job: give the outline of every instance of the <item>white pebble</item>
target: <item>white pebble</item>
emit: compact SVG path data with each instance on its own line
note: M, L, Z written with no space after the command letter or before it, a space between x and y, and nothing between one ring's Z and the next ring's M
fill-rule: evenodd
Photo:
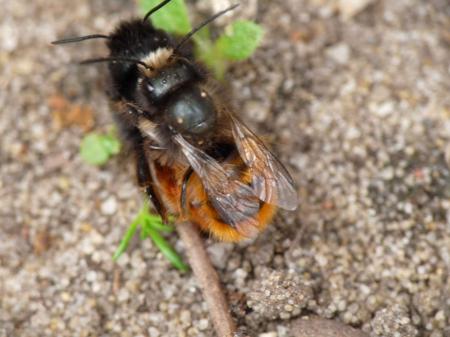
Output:
M116 213L118 205L115 197L112 196L108 198L101 204L101 212L105 215L112 215Z
M367 7L373 0L340 0L338 3L338 8L341 15L343 19L348 19L356 15Z
M381 117L385 117L389 115L393 112L394 108L394 104L393 103L389 101L390 102L386 102L377 107L375 111L376 114Z
M198 321L197 328L201 331L206 330L208 328L209 324L208 320L206 319L202 319Z
M341 65L348 63L350 56L350 49L348 45L343 43L339 43L327 49L326 53L328 57L335 61L337 63Z
M160 332L154 327L150 327L148 330L148 333L150 337L158 337L160 336Z

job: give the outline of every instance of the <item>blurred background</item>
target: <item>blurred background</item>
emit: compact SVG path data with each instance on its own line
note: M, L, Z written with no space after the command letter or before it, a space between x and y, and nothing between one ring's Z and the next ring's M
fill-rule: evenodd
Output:
M450 51L450 3L446 0L340 0L243 1L233 17L255 20L266 30L262 44L250 60L232 66L223 84L234 93L236 112L270 142L297 182L301 202L297 212L280 212L272 225L253 242L229 245L204 238L226 289L234 315L250 336L296 337L296 321L307 314L335 319L366 331L370 336L441 337L450 336ZM90 57L105 55L106 49L101 39L56 48L49 42L64 37L109 32L121 21L139 15L137 2L121 0L67 1L36 0L31 2L0 0L0 259L0 336L210 336L214 334L201 293L191 273L182 273L173 267L149 240L134 239L116 264L111 257L143 200L125 155L117 155L102 166L91 166L80 158L79 148L83 136L89 132L107 132L113 123L105 91L105 65L79 67L76 62ZM229 1L188 1L190 17L195 23L228 5ZM183 257L184 248L175 233L165 236ZM226 22L216 23L219 32Z

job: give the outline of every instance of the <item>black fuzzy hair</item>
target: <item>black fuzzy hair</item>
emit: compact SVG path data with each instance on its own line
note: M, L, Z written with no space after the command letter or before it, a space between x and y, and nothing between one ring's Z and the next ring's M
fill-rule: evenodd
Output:
M157 29L148 21L144 22L141 18L130 21L126 21L122 23L113 31L107 43L110 53L110 57L123 57L136 59L140 59L146 56L160 48L169 48L173 46L173 42L170 36L162 30ZM118 95L130 101L136 88L137 82L138 72L136 64L121 62L110 63L109 67L113 83L113 96Z
M158 48L171 47L173 43L170 36L162 30L157 29L148 21L144 22L140 19L134 19L136 20L122 22L110 35L110 39L107 43L111 57L131 57L139 59L158 49Z

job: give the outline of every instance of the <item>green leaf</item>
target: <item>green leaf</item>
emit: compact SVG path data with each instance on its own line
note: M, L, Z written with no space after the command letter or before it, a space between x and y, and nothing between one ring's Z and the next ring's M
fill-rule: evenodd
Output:
M215 78L219 79L219 80L223 79L226 68L228 63L220 53L212 42L210 32L208 27L204 27L193 36L193 40L195 41L195 48L196 55L200 61L202 61L214 74Z
M213 47L210 31L208 26L205 26L196 33L192 38L195 42L196 52L201 55L203 53L210 51Z
M103 137L103 141L105 148L109 151L110 155L117 155L120 151L121 147L121 143L115 130L116 129L112 129L109 134Z
M177 35L184 35L191 31L192 28L189 20L187 8L185 2L182 0L172 0L172 1L156 12L151 15L151 20L154 26L158 28ZM144 15L152 8L161 3L162 0L140 0L138 1L140 12Z
M250 57L261 42L263 35L263 31L262 27L252 22L243 20L236 21L226 28L224 35L220 36L216 43L217 50L227 59L231 61L241 61Z
M80 154L83 160L90 164L95 165L100 165L105 164L112 155L119 153L121 145L119 140L112 135L106 135L91 133L84 137L81 143L80 148Z
M149 226L159 231L167 233L172 233L174 230L174 228L170 226L165 225L162 221L161 218L158 217L158 221L156 221L148 219L147 222L148 226Z
M149 237L150 235L148 228L151 228L161 232L170 233L174 231L174 228L170 226L165 225L162 220L160 216L155 215L151 214L147 214L149 215L142 219L141 228L141 233L140 237L142 241L143 240Z
M145 202L138 215L139 219L142 229L143 234L142 235L147 236L147 228L150 227L159 231L169 233L173 232L174 228L170 226L164 224L162 219L160 215L150 213L148 205L148 202ZM173 217L169 217L169 221L174 221Z
M134 235L136 231L139 224L139 215L132 223L129 227L126 233L122 239L120 243L113 256L113 260L117 262L118 259L123 253L127 248L130 241Z
M114 254L113 259L116 261L123 253L126 250L131 239L134 235L138 226L141 226L140 240L150 237L166 258L178 269L183 272L187 271L188 267L183 262L181 258L159 232L172 232L175 228L163 224L161 217L149 212L148 202L145 202L143 206L129 227L126 233L120 243L119 246Z
M183 272L185 272L189 270L188 266L183 262L181 258L170 245L155 229L149 227L147 228L149 235L160 250L163 255L178 269Z
M229 61L226 60L224 56L219 53L214 49L212 49L199 55L199 59L214 73L214 77L219 80L223 80L226 71L229 64Z

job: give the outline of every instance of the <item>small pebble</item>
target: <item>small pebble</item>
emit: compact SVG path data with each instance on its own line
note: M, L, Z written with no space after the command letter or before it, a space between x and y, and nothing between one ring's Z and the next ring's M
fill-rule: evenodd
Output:
M340 65L344 65L347 64L350 58L350 49L348 45L346 44L341 43L339 44L338 44L328 48L326 52L329 57L333 60Z
M110 196L101 204L101 210L104 215L112 215L116 213L118 205L116 197Z

